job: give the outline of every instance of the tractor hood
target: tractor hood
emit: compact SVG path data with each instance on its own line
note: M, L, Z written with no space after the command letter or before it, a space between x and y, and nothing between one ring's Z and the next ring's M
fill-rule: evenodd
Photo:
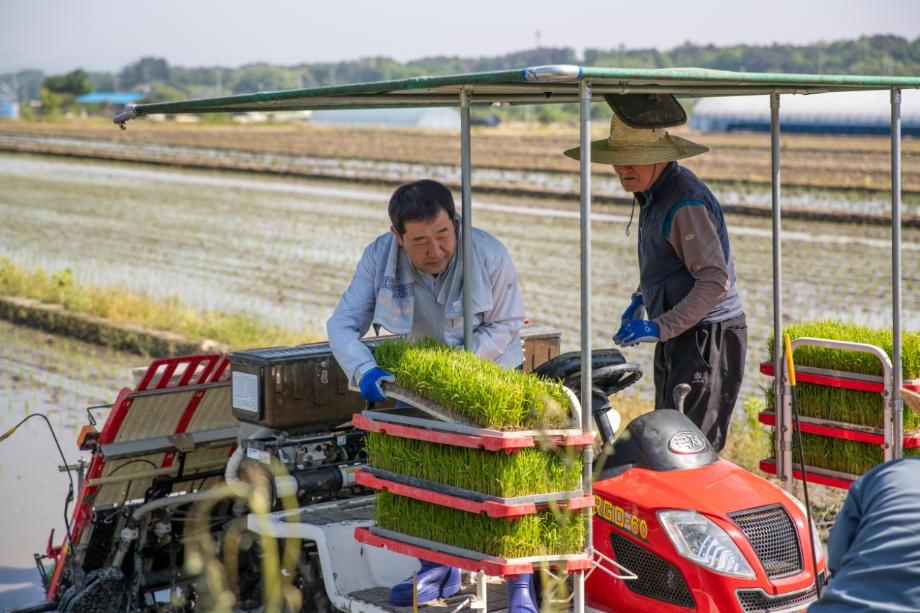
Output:
M794 516L799 516L798 510L777 486L726 460L718 460L713 463L700 468L666 471L658 471L635 467L627 470L616 477L595 482L593 487L596 495L622 505L627 497L630 505L650 513L663 509L693 509L707 515L722 516L728 513L780 503Z

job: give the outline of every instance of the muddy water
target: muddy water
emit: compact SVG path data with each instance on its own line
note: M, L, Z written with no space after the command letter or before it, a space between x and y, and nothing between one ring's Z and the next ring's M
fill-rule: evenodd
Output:
M80 428L86 421L85 407L111 403L119 388L130 385L130 367L142 362L137 356L122 354L69 339L49 335L0 321L0 429L7 430L28 414L38 412L46 414L54 429L68 463L77 462L81 453L74 444ZM64 532L64 500L68 486L67 476L56 469L62 462L46 423L34 417L0 445L0 487L3 503L0 507L0 611L17 604L43 599L39 576L32 558L34 552L43 552L51 529L55 530L55 544L60 545ZM106 410L96 412L97 418L105 418Z

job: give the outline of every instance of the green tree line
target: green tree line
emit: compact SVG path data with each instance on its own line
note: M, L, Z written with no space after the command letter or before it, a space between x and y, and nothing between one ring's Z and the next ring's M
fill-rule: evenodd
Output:
M305 63L292 66L282 66L260 63L235 68L170 66L164 58L145 57L113 73L85 73L81 69L65 75L46 75L36 69L0 76L0 81L17 83L21 103L54 94L65 97L87 91L146 91L148 101L165 101L189 98L405 78L423 75L438 75L510 69L547 64L569 64L645 68L664 68L688 66L736 71L835 74L920 75L920 37L912 41L894 35L875 35L848 40L801 45L739 45L723 47L685 43L670 50L613 48L607 49L588 48L581 57L570 47L542 47L503 55L472 58L437 56L402 63L383 56L331 63ZM571 109L547 104L544 120L553 120L552 114L568 115Z

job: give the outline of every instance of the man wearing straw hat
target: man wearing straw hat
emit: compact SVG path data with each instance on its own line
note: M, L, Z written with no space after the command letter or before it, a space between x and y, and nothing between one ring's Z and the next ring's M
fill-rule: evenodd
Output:
M591 143L591 162L611 164L625 190L634 194L633 206L640 205L638 228L639 287L621 318L621 326L613 339L617 345L630 346L643 342L655 342L654 377L656 390L655 409L674 408L673 389L683 382L692 387L684 403L684 413L697 424L717 451L723 449L733 409L739 392L744 369L747 340L745 316L735 286L735 274L727 229L720 203L703 182L675 161L707 152L709 148L669 134L663 129L637 129L629 126L614 113L609 138ZM565 151L566 156L580 160L580 147Z

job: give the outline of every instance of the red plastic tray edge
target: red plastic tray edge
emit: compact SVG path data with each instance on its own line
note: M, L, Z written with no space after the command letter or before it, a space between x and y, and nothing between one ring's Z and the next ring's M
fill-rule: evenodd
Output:
M811 472L808 475L808 482L843 489L849 489L853 482L849 480L840 479L822 475ZM766 473L776 475L777 470L775 461L766 459L760 461L759 466L762 471ZM793 477L802 481L802 471L793 469Z
M355 475L356 482L367 487L377 490L384 490L394 494L442 506L473 513L484 513L493 518L511 518L533 514L542 509L549 507L552 503L534 503L506 504L493 501L486 501L482 502L474 501L380 478L360 469ZM558 507L563 507L573 511L591 507L594 503L593 496L583 496L560 501L554 504Z
M360 413L356 413L352 419L352 424L357 428L373 432L378 432L401 438L405 438L459 447L476 448L482 448L491 451L513 451L524 448L532 448L537 446L537 442L532 436L512 437L504 437L485 435L480 436L436 431L407 425L378 422ZM572 435L563 437L554 437L552 441L554 445L576 447L593 444L594 434L574 431Z
M801 431L808 433L833 438L878 445L884 445L884 435L850 430L844 427L837 428L830 426L805 422L801 422ZM920 447L920 435L903 435L902 446L906 448L915 448ZM775 428L776 414L763 411L758 416L759 423Z
M354 534L357 541L373 546L385 548L395 552L437 563L451 566L473 572L481 570L490 576L507 576L534 572L533 563L494 559L476 560L424 548L373 534L368 527L357 527ZM579 559L560 561L565 563L566 571L571 572L590 569L593 564L593 560L585 554L584 559Z

